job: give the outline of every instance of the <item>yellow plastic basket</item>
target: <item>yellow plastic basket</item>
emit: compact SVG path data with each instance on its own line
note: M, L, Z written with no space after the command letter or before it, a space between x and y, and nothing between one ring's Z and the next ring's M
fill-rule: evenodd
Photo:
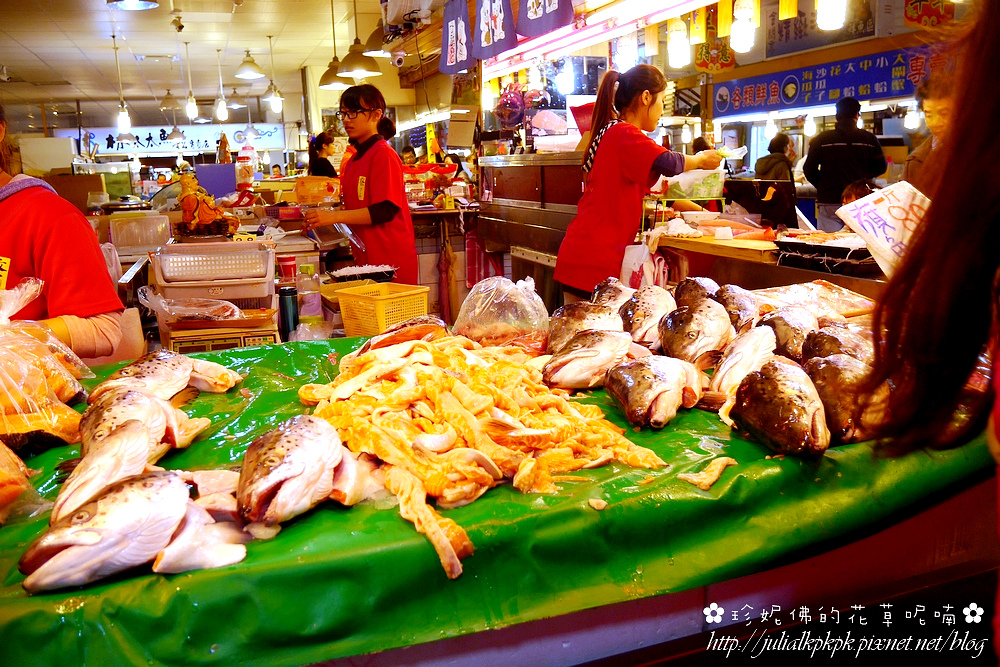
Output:
M374 336L396 324L418 316L427 314L429 287L390 283L376 283L378 284L346 288L337 290L346 336Z

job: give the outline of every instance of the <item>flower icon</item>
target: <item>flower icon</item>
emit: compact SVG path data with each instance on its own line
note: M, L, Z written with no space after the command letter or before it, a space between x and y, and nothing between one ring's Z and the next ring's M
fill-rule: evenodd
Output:
M705 615L707 623L721 623L723 615L725 611L724 608L713 602L709 606L704 608L703 611ZM981 609L979 613L983 613Z
M970 606L964 608L963 611L967 623L980 623L985 610L974 602L969 605Z

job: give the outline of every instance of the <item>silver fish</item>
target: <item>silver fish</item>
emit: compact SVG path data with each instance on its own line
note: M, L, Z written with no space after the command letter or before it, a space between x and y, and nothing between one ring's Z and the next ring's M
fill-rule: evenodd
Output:
M736 392L735 402L728 415L737 426L778 453L807 456L820 456L830 445L831 435L827 426L824 406L811 379L799 365L776 356L743 379Z
M802 345L803 364L811 359L841 354L845 354L858 360L864 364L871 365L874 360L874 345L870 337L853 331L846 326L831 325L823 327L817 331L812 331L806 337Z
M606 306L583 301L563 305L555 311L550 319L547 353L554 354L560 351L576 333L588 329L612 331L623 331L622 319L616 309Z
M19 570L27 576L22 585L29 593L86 584L126 569L152 561L169 543L185 515L189 498L188 487L176 472L160 471L131 477L108 488L92 500L59 521L29 547L18 563Z
M621 331L591 330L578 332L542 369L543 379L550 386L568 389L581 389L601 386L607 371L625 359L632 343L630 335Z
M705 298L710 298L714 297L720 288L717 282L707 277L692 277L679 281L675 288L673 295L678 306L693 305Z
M595 304L607 306L617 310L634 294L636 290L627 286L618 279L613 277L609 277L597 285L593 292L591 300Z
M631 334L633 341L655 350L660 350L660 338L657 325L664 316L675 310L677 306L673 297L666 289L653 285L640 287L622 306L619 311L625 330Z
M620 405L628 421L633 424L661 428L675 417L680 406L691 408L697 403L702 393L702 374L691 363L665 356L651 356L617 365L608 371L605 381L605 389Z
M165 349L159 349L114 372L91 393L88 401L93 404L102 394L117 388L141 389L161 399L168 400L186 387L190 386L203 391L222 393L236 385L243 378L238 374L217 363L196 359Z
M247 522L262 522L269 527L305 512L329 496L332 490L335 471L345 451L336 430L325 420L313 416L298 415L255 439L248 448L243 459L237 493L239 515Z
M713 298L723 305L729 314L731 323L738 333L743 333L756 325L760 317L759 306L756 296L750 291L735 285L728 284L720 287L718 291Z
M810 311L798 306L786 306L768 313L761 318L760 325L765 325L774 329L776 336L777 344L776 353L798 362L802 360L802 347L807 335L819 328L816 316Z
M665 354L693 363L701 369L714 365L714 361L735 336L735 332L725 308L715 300L703 299L692 305L679 307L660 321L658 329L663 349Z

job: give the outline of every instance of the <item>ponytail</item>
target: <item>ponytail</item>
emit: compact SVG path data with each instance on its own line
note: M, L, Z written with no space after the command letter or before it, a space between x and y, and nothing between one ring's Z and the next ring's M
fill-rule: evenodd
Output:
M619 71L608 70L601 81L594 106L591 123L591 135L584 153L585 157L589 154L595 138L604 126L617 117L614 105L615 89L620 77Z
M396 128L394 122L387 116L383 115L378 122L377 127L378 134L382 136L387 141L391 140L396 134Z
M0 141L0 172L10 173L10 151L7 137L5 132L3 137ZM6 114L2 103L0 103L0 124L4 125L6 130Z
M595 138L608 123L620 117L621 113L631 108L636 102L644 91L648 91L654 96L667 88L667 82L662 72L654 66L641 64L633 67L623 74L610 70L605 74L598 91L591 122L591 137L585 152L585 157L590 154Z

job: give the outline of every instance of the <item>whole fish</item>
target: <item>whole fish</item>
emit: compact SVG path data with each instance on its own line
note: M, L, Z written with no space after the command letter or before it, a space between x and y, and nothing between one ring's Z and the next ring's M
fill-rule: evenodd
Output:
M678 306L693 305L705 298L711 298L715 296L720 288L717 282L708 277L692 277L679 281L675 288L673 295Z
M619 404L629 422L640 426L647 425L660 429L675 417L680 406L691 408L697 403L702 393L702 374L691 363L664 356L651 356L617 365L608 371L605 381L605 389Z
M27 576L22 585L29 593L86 584L123 570L152 561L167 546L185 515L189 498L188 487L177 473L168 471L147 473L129 478L111 486L90 501L52 525L47 532L32 544L19 561L18 569Z
M786 306L768 313L761 318L760 324L768 326L774 329L777 342L776 353L797 362L802 361L802 348L805 340L809 333L819 328L816 316L810 311L798 306Z
M609 277L597 285L593 292L591 300L595 304L607 306L617 310L634 294L636 290L627 286L617 278L613 277Z
M875 398L866 408L863 414L857 419L859 387L871 371L870 366L847 354L834 354L824 357L814 357L805 363L805 370L813 382L824 405L827 424L835 441L839 443L861 442L872 438L881 420L881 404L887 396L889 390L884 387L877 391Z
M585 301L580 301L563 306L554 311L549 323L549 334L547 354L556 354L578 332L590 329L612 331L623 331L622 319L617 310L605 305L601 305Z
M258 437L248 447L243 460L237 492L238 512L247 523L259 522L271 526L303 513L328 497L332 493L335 471L345 451L336 429L323 419L306 415L299 415Z
M739 385L747 374L760 369L773 355L776 347L776 340L774 332L770 327L756 327L735 338L726 349L722 358L715 368L709 388L711 391L718 392L727 396L734 394Z
M693 363L701 370L714 364L723 349L735 338L735 332L725 308L715 300L703 299L692 305L679 307L661 319L658 329L664 353L671 356Z
M550 386L568 389L581 389L601 386L607 371L624 360L632 344L631 336L625 332L596 330L591 329L578 332L542 369L543 380Z
M723 305L730 317L730 321L738 333L742 333L756 326L760 317L759 306L756 296L751 292L736 285L727 284L720 287L718 291L713 298Z
M653 285L640 287L620 308L619 313L623 322L624 330L630 334L635 342L656 350L660 350L660 339L658 329L658 325L663 316L675 310L677 306L673 297L666 289Z
M827 357L839 354L845 354L858 360L864 364L871 365L874 361L874 345L870 337L855 332L845 326L832 325L823 327L817 331L810 332L804 340L802 349L803 363L815 358Z
M779 454L819 456L829 447L831 435L827 425L824 407L816 388L806 372L797 364L775 356L760 369L747 375L737 389L734 403L728 415L737 426Z
M217 363L196 359L165 349L160 349L150 353L113 373L93 390L88 401L93 404L102 394L117 388L129 388L142 389L161 399L168 400L186 387L190 386L206 392L223 393L234 386L243 378L238 374Z

